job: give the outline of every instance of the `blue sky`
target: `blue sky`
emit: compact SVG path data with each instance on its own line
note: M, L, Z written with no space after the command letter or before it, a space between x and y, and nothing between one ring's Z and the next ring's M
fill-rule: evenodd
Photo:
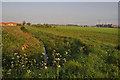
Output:
M65 24L69 24L71 23L76 24L80 24L82 25L86 24L91 25L95 25L100 19L100 23L109 23L118 24L118 3L116 2L3 2L2 5L2 20L6 22L10 22L8 21L15 22L21 22L25 20L26 22L37 23L50 23Z

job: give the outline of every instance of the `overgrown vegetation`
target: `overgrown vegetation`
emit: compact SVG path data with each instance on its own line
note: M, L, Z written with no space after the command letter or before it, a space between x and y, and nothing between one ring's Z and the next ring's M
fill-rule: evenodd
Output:
M28 31L23 25L20 29L24 32L28 32Z
M36 25L32 25L32 27L36 27L47 28L55 28L55 26L54 25L46 24L38 24Z
M3 35L2 33L3 40L2 38L3 46L3 59L2 57L3 63L3 75L2 73L3 78L57 78L55 79L64 78L111 78L116 79L114 78L119 78L120 68L120 63L118 53L118 49L116 48L117 44L117 38L118 32L117 34L117 29L99 28L86 28L72 27L68 27L44 28L40 26L42 25L29 27L28 26L21 29L21 27L3 27ZM44 60L44 58L45 54L43 50L43 46L45 47L47 55L47 64ZM29 32L20 31L26 29ZM102 31L105 30L107 31Z

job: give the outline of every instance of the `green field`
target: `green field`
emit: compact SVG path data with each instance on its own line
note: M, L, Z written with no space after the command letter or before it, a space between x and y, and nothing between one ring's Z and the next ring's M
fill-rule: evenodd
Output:
M58 26L50 28L37 27L33 26L26 26L22 29L21 26L16 26L12 27L8 26L3 26L2 29L2 64L3 68L2 75L3 78L58 78L56 79L63 78L119 78L120 76L118 75L120 72L120 62L118 52L118 28L106 28L88 27L62 26ZM48 59L46 64L44 61L44 51L43 47L45 47Z

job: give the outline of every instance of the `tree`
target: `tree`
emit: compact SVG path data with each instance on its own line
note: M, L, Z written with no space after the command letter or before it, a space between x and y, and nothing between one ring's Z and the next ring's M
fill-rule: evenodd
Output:
M32 23L27 23L28 26L32 25L30 24Z
M23 20L23 27L26 23L25 20L24 22Z

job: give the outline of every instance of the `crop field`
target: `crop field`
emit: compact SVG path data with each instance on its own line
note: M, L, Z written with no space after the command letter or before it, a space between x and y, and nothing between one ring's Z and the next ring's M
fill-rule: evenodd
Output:
M5 78L56 78L57 80L61 78L111 78L115 79L116 78L120 78L120 61L119 56L120 58L118 47L118 28L107 28L87 27L63 26L57 26L49 28L44 27L32 26L23 26L25 27L17 26L3 26L2 29L2 77Z

